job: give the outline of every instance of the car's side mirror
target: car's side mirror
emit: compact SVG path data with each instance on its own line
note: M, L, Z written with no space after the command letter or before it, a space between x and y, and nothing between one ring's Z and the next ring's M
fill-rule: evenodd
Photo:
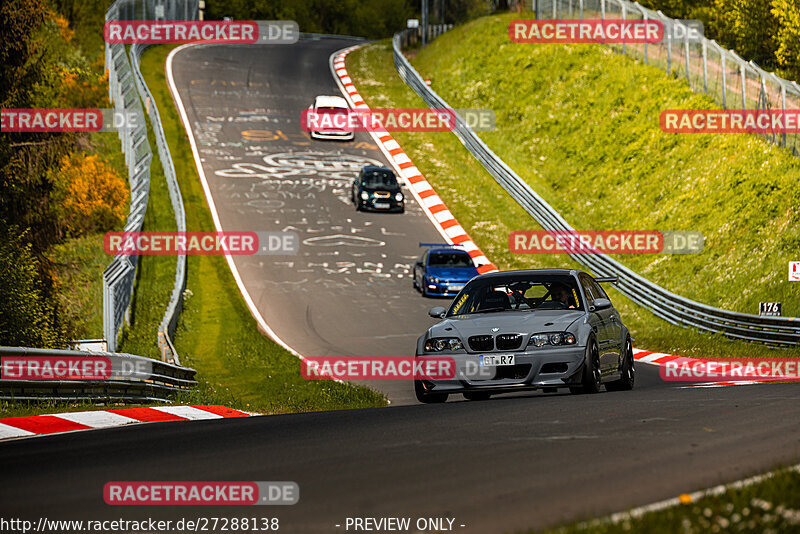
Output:
M444 318L445 314L446 314L446 310L444 307L440 306L436 306L436 307L431 308L428 313L430 317L437 318Z
M611 307L612 304L610 300L606 298L598 298L594 300L594 304L590 307L590 311L602 310Z

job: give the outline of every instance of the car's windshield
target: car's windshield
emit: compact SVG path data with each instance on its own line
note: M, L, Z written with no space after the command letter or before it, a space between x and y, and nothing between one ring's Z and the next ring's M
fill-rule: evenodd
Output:
M385 170L379 170L375 171L369 171L364 173L362 177L362 185L365 187L375 188L376 187L389 187L394 188L398 186L395 176L391 171Z
M474 265L470 256L464 252L431 252L429 256L428 266L433 267L473 267Z
M567 275L526 275L522 275L498 278L475 279L467 285L451 306L447 316L514 311L555 310L583 310L578 287L574 278Z

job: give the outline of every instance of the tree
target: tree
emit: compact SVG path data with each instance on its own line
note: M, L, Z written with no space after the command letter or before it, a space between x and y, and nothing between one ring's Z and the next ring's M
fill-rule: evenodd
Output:
M58 319L57 308L52 297L52 287L46 287L38 272L38 262L31 251L32 245L25 242L24 236L17 233L15 227L4 231L0 230L0 304L0 345L13 346L27 346L49 348L62 348L65 341L65 331Z

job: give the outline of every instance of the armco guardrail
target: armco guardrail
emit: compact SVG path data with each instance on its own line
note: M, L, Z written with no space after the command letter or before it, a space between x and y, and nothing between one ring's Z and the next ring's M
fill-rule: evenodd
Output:
M177 230L181 232L186 231L185 215L182 197L175 173L173 164L156 104L141 74L139 60L146 46L134 45L131 48L131 61L137 86L142 97L146 102L153 130L155 134L159 156L163 168L176 221ZM173 345L172 341L183 302L183 297L186 281L186 255L177 255L175 281L168 305L158 331L158 341L163 360L180 364L179 356Z
M141 231L148 200L150 181L150 165L152 154L147 136L146 121L135 86L134 75L123 44L106 45L105 61L109 74L109 95L117 113L134 119L137 125L135 129L124 128L120 129L119 135L128 170L128 178L131 195L130 210L124 231ZM128 315L132 299L138 261L136 256L116 255L103 274L103 313L104 335L110 351L115 351L117 346L117 337ZM106 20L116 20L119 16L120 2L115 2L106 14Z
M122 353L73 351L11 347L0 347L0 400L12 401L57 400L116 400L129 402L167 400L175 393L189 390L196 385L194 369L182 367L151 359ZM69 370L69 361L79 366L83 360L90 364L89 368L103 374L105 378L75 380L61 379Z
M782 317L765 317L729 311L705 305L677 295L645 279L608 256L602 255L570 255L574 260L586 266L597 276L617 276L619 280L617 287L621 292L659 317L673 324L726 335L732 338L769 344L792 346L800 345L800 320ZM557 231L570 231L574 230L564 219L487 146L464 121L462 117L456 113L455 135L509 194L546 230ZM396 68L401 78L432 108L452 108L429 87L402 54L401 45L416 39L416 30L406 30L395 35L393 41L393 55Z
M124 45L106 45L106 64L109 71L110 96L118 111L135 110L141 127L130 140L126 133L121 135L123 151L126 156L138 149L147 155L140 160L135 157L128 160L131 189L131 210L125 231L140 230L146 209L149 187L151 154L140 99L144 102L155 134L159 158L163 166L178 231L186 231L184 208L171 157L155 102L140 73L139 60L146 46L136 44L131 47L129 60ZM137 256L116 256L104 273L104 333L110 351L116 350L117 337L129 311L136 273ZM197 20L199 13L199 0L116 0L106 13L106 20ZM182 308L186 277L186 257L177 255L175 281L168 305L158 331L158 342L163 360L179 364L179 358L172 342L179 314ZM137 180L132 180L136 169ZM132 161L137 167L131 167Z

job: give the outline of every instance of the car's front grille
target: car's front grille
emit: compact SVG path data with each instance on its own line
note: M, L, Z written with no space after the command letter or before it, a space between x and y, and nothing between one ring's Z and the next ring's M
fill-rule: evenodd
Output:
M392 195L388 192L382 191L378 191L374 192L374 197L382 199L388 198Z
M494 338L490 335L481 335L477 336L473 336L469 337L468 342L471 350L476 351L490 351L494 349Z
M501 334L496 337L496 346L498 350L516 350L521 346L523 338L521 334Z

